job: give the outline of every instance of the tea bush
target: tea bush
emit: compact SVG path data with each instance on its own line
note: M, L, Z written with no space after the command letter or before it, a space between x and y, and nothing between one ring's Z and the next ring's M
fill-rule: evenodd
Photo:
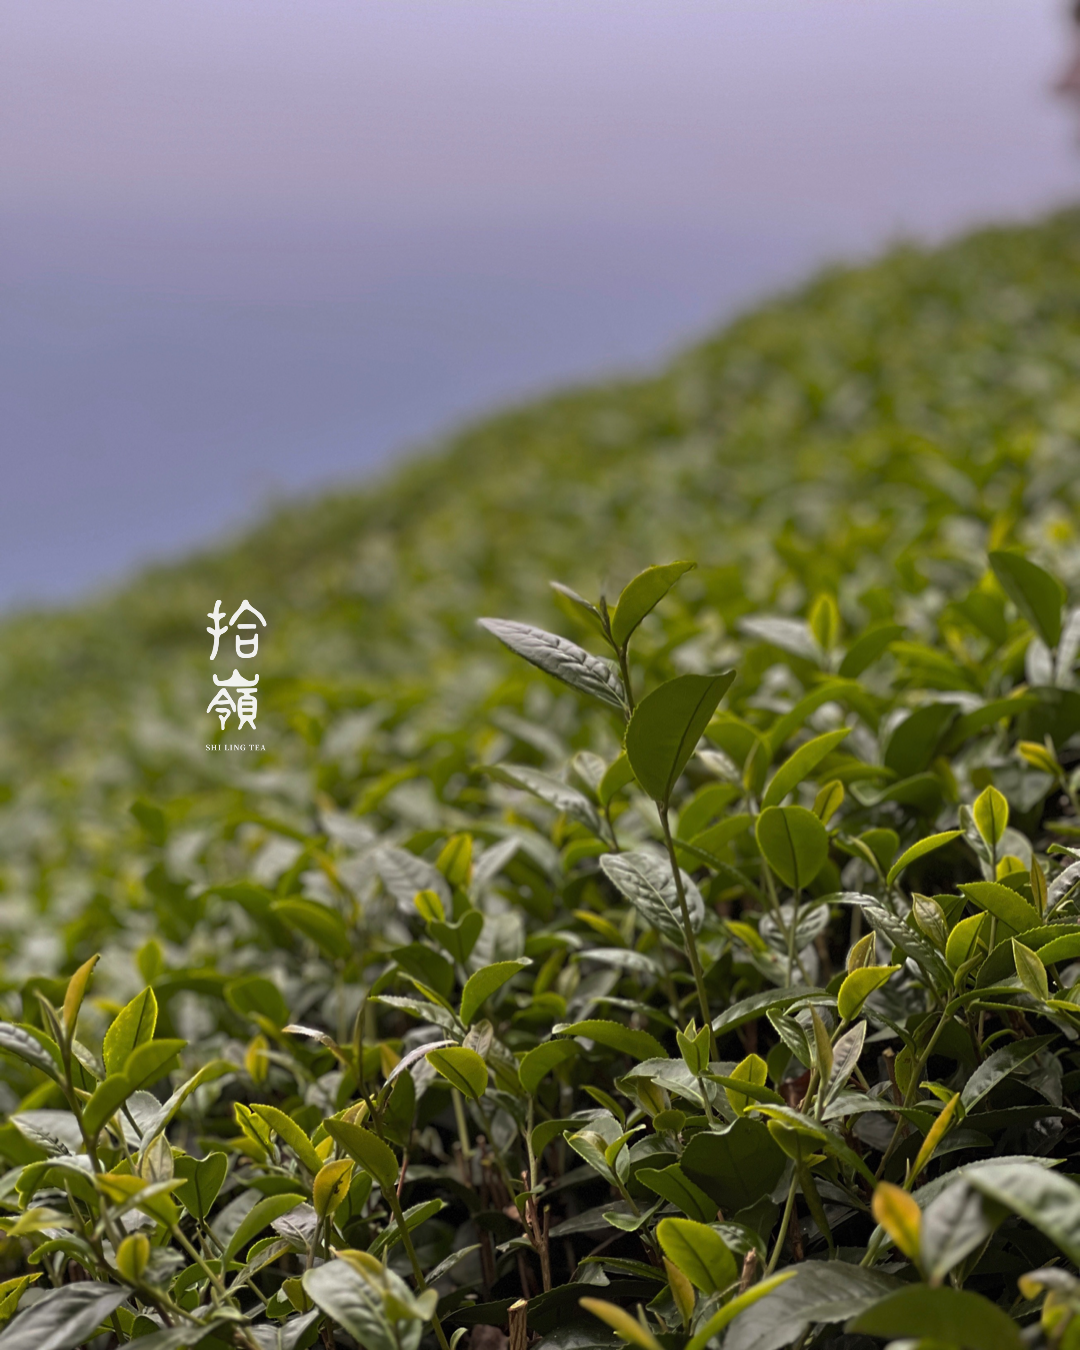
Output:
M160 574L80 615L22 619L5 630L4 913L1 1350L63 1350L83 1344L392 1350L451 1345L669 1350L955 1346L983 1350L1080 1345L1080 1186L1076 1182L1080 1006L1080 625L1071 479L1078 338L1075 216L838 276L741 324L650 386L576 396L481 427L437 463L364 498L288 515L234 551ZM282 598L266 703L268 754L240 769L202 750L200 617L224 583ZM630 578L609 600L536 587L548 568L590 594L589 570ZM696 539L702 560L634 569Z

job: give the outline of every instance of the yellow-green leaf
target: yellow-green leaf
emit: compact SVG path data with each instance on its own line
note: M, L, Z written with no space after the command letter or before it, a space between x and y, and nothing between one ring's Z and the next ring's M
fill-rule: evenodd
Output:
M354 1164L351 1159L339 1159L327 1163L319 1169L313 1184L313 1203L317 1216L321 1219L333 1214L347 1194L351 1180Z
M153 990L147 987L121 1010L106 1032L103 1044L103 1058L107 1073L121 1072L128 1057L135 1048L153 1039L158 1013L157 1003Z
M322 1169L322 1160L305 1132L293 1119L277 1108L266 1104L256 1103L251 1108L282 1140L313 1176Z
M656 1338L629 1313L617 1305L604 1300L592 1298L580 1298L579 1302L581 1306L607 1324L624 1340L636 1346L641 1350L663 1350Z
M722 1293L738 1279L738 1269L733 1255L721 1236L709 1225L687 1218L667 1217L657 1225L657 1237L664 1253L703 1294Z
M893 973L900 969L899 964L885 966L865 966L852 971L844 978L837 996L838 1013L842 1021L850 1022L859 1014L867 998L877 989L886 983Z
M64 1025L69 1037L73 1035L78 1016L90 978L99 959L99 955L95 954L79 967L68 982L63 1005L63 1017Z
M428 1052L425 1058L439 1074L465 1095L478 1101L487 1089L488 1069L483 1058L475 1051L463 1046L454 1046Z
M917 1202L904 1189L884 1181L878 1184L873 1195L872 1210L874 1218L901 1252L913 1261L918 1261L920 1246L921 1210Z

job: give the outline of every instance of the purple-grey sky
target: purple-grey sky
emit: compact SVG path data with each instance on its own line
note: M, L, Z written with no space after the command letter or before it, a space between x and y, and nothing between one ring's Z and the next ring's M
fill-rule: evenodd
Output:
M73 597L148 558L172 555L247 520L269 499L355 477L485 408L550 386L655 362L723 317L828 260L861 256L904 235L931 239L986 219L1023 217L1078 196L1080 164L1071 116L1049 94L1070 47L1060 0L287 0L9 0L0 13L0 395L4 471L0 505L0 606Z

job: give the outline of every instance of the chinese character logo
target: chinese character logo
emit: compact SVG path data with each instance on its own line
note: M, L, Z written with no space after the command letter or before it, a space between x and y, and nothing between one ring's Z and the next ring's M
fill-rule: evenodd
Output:
M259 640L258 626L266 627L265 617L245 599L225 623L221 599L207 615L213 623L206 630L213 640L211 662L217 658L222 637L235 626L235 649L237 657L243 660L253 659L258 654ZM235 712L239 719L237 730L242 730L245 724L256 730L257 700L255 692L260 676L244 677L235 667L231 676L223 680L214 675L213 679L218 691L207 707L207 714L216 713L223 731L231 715ZM252 616L244 622L237 622L244 615Z

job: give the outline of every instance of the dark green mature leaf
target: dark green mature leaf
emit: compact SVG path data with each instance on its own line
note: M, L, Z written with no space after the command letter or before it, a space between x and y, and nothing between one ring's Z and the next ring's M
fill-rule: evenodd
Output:
M670 862L666 856L642 850L605 855L599 859L601 869L623 895L652 927L673 941L682 942L684 936L679 901ZM704 919L705 907L698 887L686 873L682 871L681 876L692 932L699 932Z
M573 1023L556 1025L553 1030L556 1035L581 1036L638 1060L645 1060L665 1057L663 1046L649 1033L627 1027L617 1022L600 1019L588 1019Z
M843 728L816 737L802 745L779 767L762 796L761 803L763 808L776 806L806 778L811 776L814 770L850 733L850 728Z
M1024 617L1049 647L1055 648L1060 640L1062 627L1061 610L1067 599L1065 588L1060 581L1019 553L1006 551L994 551L989 554L990 565L1000 585Z
M620 678L609 664L562 637L522 623L492 618L478 619L479 625L491 633L512 651L546 673L608 705L624 711L627 702Z
M207 1218L226 1176L228 1164L227 1156L221 1152L213 1152L201 1159L196 1159L184 1154L174 1160L175 1175L185 1178L184 1184L176 1189L174 1196L192 1216L201 1221Z
M705 1223L710 1222L717 1217L717 1206L710 1196L692 1181L677 1163L673 1163L664 1168L640 1168L635 1175L640 1183L683 1211L689 1218Z
M786 886L794 890L802 890L819 874L828 854L828 834L821 822L811 811L799 806L769 806L758 817L756 836L759 849L772 870Z
M838 671L839 677L847 679L856 679L887 650L890 644L903 636L904 630L899 624L885 624L864 633L854 641L844 656Z
M954 1267L982 1245L995 1229L1003 1211L961 1178L950 1185L923 1210L920 1228L921 1259L929 1276L939 1281Z
M548 1041L527 1052L518 1065L519 1082L527 1093L534 1094L546 1075L561 1064L576 1058L579 1049L573 1041Z
M636 778L648 795L665 806L676 784L723 696L734 681L735 671L714 675L682 674L656 688L638 704L627 727L625 749Z
M349 932L340 914L328 906L312 900L296 898L275 901L271 906L272 912L310 940L330 959L336 960L346 958L351 946Z
M759 1018L772 1008L785 1008L816 995L822 998L828 998L825 991L809 985L798 985L785 989L771 989L748 997L733 1004L712 1020L713 1031L718 1034L735 1029Z
M611 619L612 636L617 646L623 648L639 624L663 598L682 575L696 566L694 562L679 561L649 567L632 579L622 591Z
M762 1122L743 1117L720 1131L696 1134L689 1142L680 1160L682 1169L691 1180L711 1197L727 1216L752 1204L771 1191L784 1170L786 1158Z
M1024 1344L1017 1326L1003 1310L979 1294L947 1287L934 1288L919 1284L889 1295L848 1323L848 1330L893 1338L900 1336L922 1337L962 1346L966 1350L1023 1350Z
M1043 1233L1061 1249L1074 1266L1080 1264L1080 1186L1055 1172L1033 1163L1003 1163L970 1170L966 1175L967 1182L984 1195L996 1201L1023 1218Z
M897 1287L895 1279L878 1271L865 1269L845 1262L808 1260L795 1268L792 1279L737 1319L725 1338L724 1350L786 1350L796 1343L810 1323L842 1321L860 1312Z
M128 1289L109 1284L84 1281L46 1291L36 1303L19 1313L0 1335L5 1350L72 1350L92 1337L99 1325L131 1296Z
M908 779L923 772L930 764L939 741L947 728L957 715L956 705L945 703L931 703L913 712L894 729L885 749L884 765L902 779Z

